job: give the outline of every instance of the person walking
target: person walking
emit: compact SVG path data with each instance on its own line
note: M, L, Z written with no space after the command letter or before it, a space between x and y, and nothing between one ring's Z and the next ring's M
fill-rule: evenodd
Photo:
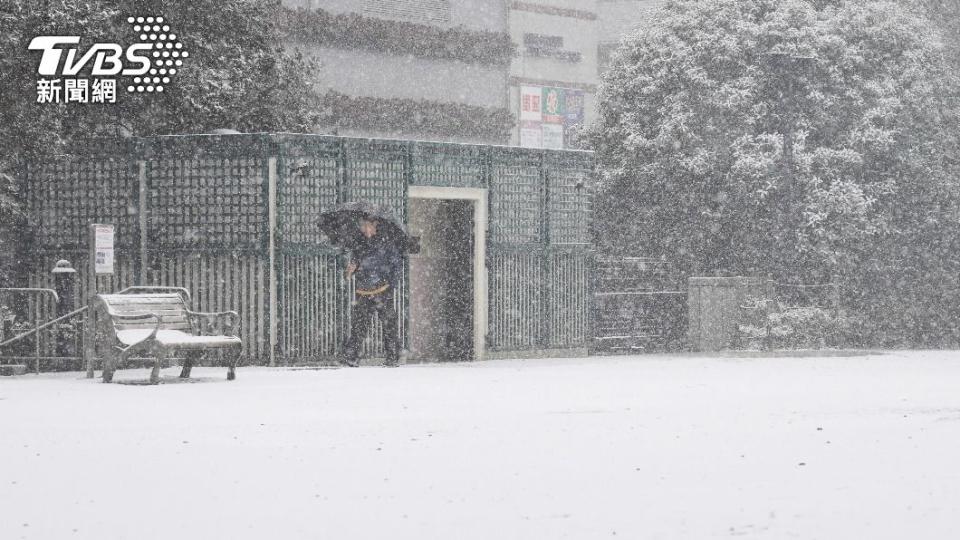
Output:
M351 367L359 366L360 347L367 334L374 313L376 313L383 327L384 350L386 355L385 366L394 367L399 366L399 348L398 315L394 305L394 300L397 282L403 260L400 248L383 234L378 234L378 221L364 216L359 223L362 241L351 250L351 259L346 270L346 278L355 277L355 299L353 303L351 331L345 347L343 363Z

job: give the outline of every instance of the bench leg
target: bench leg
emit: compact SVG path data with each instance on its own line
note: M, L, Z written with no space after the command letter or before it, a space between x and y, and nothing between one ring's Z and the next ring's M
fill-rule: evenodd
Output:
M235 380L236 376L235 372L238 361L239 363L240 352L235 353L230 353L230 362L228 367L227 380Z
M160 371L161 367L167 353L161 349L158 349L154 351L155 362L150 375L150 384L158 384L160 381Z
M106 351L104 352L103 361L102 381L105 383L111 383L117 364L118 353L111 347Z
M195 363L195 359L202 353L195 351L188 351L185 353L184 362L179 377L185 379L190 378L192 368Z

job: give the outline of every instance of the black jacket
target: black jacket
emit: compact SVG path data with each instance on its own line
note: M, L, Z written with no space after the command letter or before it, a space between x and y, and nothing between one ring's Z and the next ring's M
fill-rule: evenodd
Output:
M355 285L358 290L374 290L385 284L389 284L391 288L395 288L400 273L403 260L400 250L391 242L376 234L373 238L368 239L351 252L351 261L355 263L357 267L354 275L356 280Z

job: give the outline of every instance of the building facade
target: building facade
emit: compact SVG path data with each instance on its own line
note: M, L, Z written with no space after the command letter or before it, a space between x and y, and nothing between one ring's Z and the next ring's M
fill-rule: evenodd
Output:
M520 146L550 148L575 148L582 145L578 132L580 127L593 122L597 87L612 52L624 36L644 24L663 0L515 0L508 3L511 37L519 46L519 53L510 66L509 89L510 107L519 120L511 136L511 143Z
M611 53L622 36L643 24L661 0L282 0L288 15L287 43L319 63L314 82L323 94L329 120L319 131L326 133L496 144L555 149L580 147L579 128L593 121L597 86Z
M290 18L286 24L288 47L299 49L320 65L313 78L333 119L320 130L339 134L484 143L507 143L513 117L508 110L505 92L509 62L515 51L506 30L507 7L500 0L282 0Z

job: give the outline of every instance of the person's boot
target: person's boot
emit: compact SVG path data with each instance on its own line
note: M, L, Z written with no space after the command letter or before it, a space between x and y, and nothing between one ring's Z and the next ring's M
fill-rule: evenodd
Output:
M348 349L345 354L339 358L339 362L343 365L350 367L359 367L359 355Z
M389 344L386 344L385 349L385 354L384 367L399 367L399 357L400 359L399 347L394 347Z
M384 363L384 367L399 367L399 354L393 351L388 351Z

